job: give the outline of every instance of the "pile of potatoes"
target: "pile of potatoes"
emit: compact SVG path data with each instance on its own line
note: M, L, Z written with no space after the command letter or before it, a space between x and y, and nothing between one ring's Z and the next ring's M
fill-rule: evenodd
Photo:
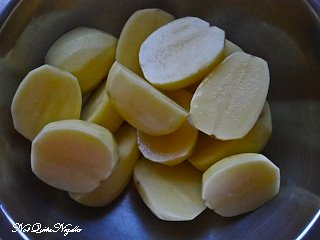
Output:
M176 19L170 14L160 9L144 9L136 12L128 19L118 39L98 29L83 27L76 28L60 37L46 53L45 64L28 73L19 86L13 99L11 109L14 126L17 131L32 142L31 153L31 167L34 174L40 179L51 186L68 192L71 198L82 204L94 207L107 205L118 197L133 176L135 185L143 201L158 218L171 221L181 221L192 220L208 207L220 215L230 217L257 209L275 196L279 192L280 170L267 158L260 153L270 138L272 130L271 112L266 99L269 86L269 72L267 62L260 58L246 53L226 39L224 31L199 18L187 17Z

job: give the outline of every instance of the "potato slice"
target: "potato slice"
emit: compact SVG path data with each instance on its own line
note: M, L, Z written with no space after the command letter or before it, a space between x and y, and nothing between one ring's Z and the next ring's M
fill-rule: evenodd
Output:
M113 105L117 111L123 118L125 120L140 131L144 132L150 135L157 136L171 133L178 129L185 121L188 115L188 113L180 106L153 87L144 80L125 67L115 61L109 73L106 87L107 93Z
M257 153L261 151L265 146L269 140L271 136L272 130L272 122L270 109L268 103L266 102L262 111L257 121L253 127L246 136L240 139L234 140L227 140L225 141L219 140L205 134L200 134L198 140L197 145L193 153L188 160L193 165L199 170L204 171L208 169L212 165L218 161L226 157L237 154L244 153Z
M77 80L74 76L67 72L48 65L43 65L29 72L20 84L14 96L11 107L12 116L15 129L26 138L32 141L42 128L48 123L55 121L66 119L79 119L80 115L82 98L80 88Z
M116 199L122 192L125 188L132 177L133 169L139 158L140 154L138 147L137 142L136 130L128 124L124 124L115 132L115 138L118 144L119 152L119 158L118 162L115 166L110 176L106 179L95 189L93 191L86 194L77 193L73 193L69 192L69 196L76 201L84 205L93 207L97 207L106 205L110 203Z
M202 197L205 201L206 205L217 213L223 216L228 217L234 216L254 210L260 207L275 196L278 193L280 185L280 173L279 168L263 155L254 153L247 153L230 156L213 165L203 174Z
M115 56L117 44L117 39L113 36L97 29L84 27L78 27L60 37L49 49L45 57L45 62L49 64L65 70L76 76L79 82L82 94L86 94L96 87L106 76L113 63L115 60Z
M202 79L216 64L222 60L225 37L224 31L216 27L210 27L209 23L196 17L184 17L173 21L158 29L149 36L143 43L140 48L139 57L140 64L145 77L148 81L159 89L170 90L182 88Z
M179 129L172 133L167 135L161 136L151 136L142 132L138 131L138 142L139 148L142 154L149 160L171 166L176 165L187 159L192 153L196 145L198 134L198 130L193 127L189 122L190 121L186 121ZM186 91L187 90L180 90L172 91L165 94L189 111L192 94Z
M98 125L80 120L63 120L50 123L44 127L36 137L32 143L31 154L31 168L35 175L44 182L56 188L63 190L82 193L90 192L98 186L102 180L106 179L110 175L112 170L118 159L118 150L117 145L110 131Z
M127 21L122 30L119 39L116 54L116 61L120 63L126 67L140 76L143 77L143 74L140 66L139 59L139 50L142 43L150 34L160 27L166 24L174 19L172 15L160 9L152 8L154 9L144 9L136 11Z
M236 52L243 52L243 50L238 46L230 41L226 39L225 38L224 54L224 56L225 58L232 54Z
M134 169L134 183L143 201L158 218L169 221L183 221L192 220L202 212L206 207L203 200L201 198L201 173L194 168L187 161L176 166L171 167L152 162L144 158L141 158Z
M210 73L208 77L200 84L193 96L191 103L190 113L194 126L201 131L209 135L213 135L218 139L225 140L238 139L244 137L250 130L258 119L264 105L268 91L269 83L269 72L267 63L263 59L241 52L236 52L228 57Z
M95 123L99 125L109 129L111 132L115 132L120 126L124 121L114 108L106 92L106 83L104 80L100 85L93 93L85 104L82 110L81 115L81 119L90 122Z

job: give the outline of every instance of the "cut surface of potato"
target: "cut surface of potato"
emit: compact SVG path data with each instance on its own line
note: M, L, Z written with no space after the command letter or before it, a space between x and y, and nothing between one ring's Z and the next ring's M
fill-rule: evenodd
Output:
M271 136L272 130L272 121L270 109L268 103L266 102L262 111L257 121L253 127L246 136L240 139L222 141L224 140L219 140L205 134L199 134L197 145L192 155L188 159L190 163L200 170L203 171L207 170L211 165L224 158L233 155L243 153L257 153L261 151L265 146L269 140Z
M77 80L74 76L67 72L48 65L43 65L29 72L21 82L14 96L11 107L12 116L15 129L26 138L32 141L35 137L46 124L55 121L66 119L78 119L80 115L82 98L80 88Z
M79 82L82 93L83 94L87 93L93 89L106 77L109 70L115 60L115 56L117 44L117 39L113 36L97 29L84 27L80 27L74 29L60 37L49 49L45 58L46 63L65 70L76 76Z
M174 132L170 134L162 136L151 136L142 132L138 131L138 142L139 148L142 154L149 160L171 166L176 165L185 160L191 155L195 147L197 140L198 134L198 130L193 127L188 120L183 125ZM188 111L190 106L190 102L193 95L185 90L177 90L166 93L164 93Z
M113 105L117 111L122 117L125 120L137 129L150 135L157 136L168 134L173 132L179 128L186 120L188 113L180 106L173 101L130 70L115 61L109 73L106 87L107 93Z
M191 103L190 115L194 126L201 131L209 135L213 135L218 139L225 140L238 139L244 137L250 130L258 119L264 105L268 91L269 85L269 72L267 63L263 59L241 52L236 52L228 57L208 75L199 86L193 96Z
M170 221L183 221L192 220L202 212L206 207L203 200L201 198L201 172L192 167L188 162L184 162L176 166L172 167L167 166L157 163L152 162L142 157L134 168L134 183L142 199L152 212L160 219Z
M117 130L115 134L115 138L118 144L119 154L119 158L118 162L115 166L110 176L106 179L102 181L98 187L91 192L85 194L77 193L73 193L69 192L69 196L76 201L84 205L93 207L97 207L106 205L110 203L116 199L122 192L125 188L132 177L133 169L139 158L140 154L137 143L136 129L125 123Z
M245 153L231 156L224 159L213 165L203 174L202 197L205 201L206 205L222 216L229 217L252 211L260 207L275 196L278 193L280 185L280 172L278 167L273 164L270 160L261 154L251 153Z
M172 15L160 9L151 8L153 9L144 9L136 11L127 21L121 32L118 43L116 54L116 61L120 63L126 67L140 76L143 77L143 74L140 66L139 59L139 50L142 43L150 34L160 27L166 24L174 19Z
M210 27L209 23L196 17L184 17L173 21L161 27L152 33L142 44L139 53L139 61L145 77L148 81L159 89L172 90L184 87L193 83L201 79L222 59L225 37L224 31L216 27Z
M93 93L83 107L81 114L81 119L90 122L95 123L99 125L109 129L111 132L115 132L120 126L123 122L123 120L117 112L112 105L110 100L106 92L106 82L104 81Z
M32 143L31 152L31 167L34 174L41 180L49 185L59 189L73 192L84 193L90 192L98 186L102 180L106 179L110 175L112 170L118 159L118 147L110 131L98 125L80 120L63 120L50 123L45 126L36 137Z

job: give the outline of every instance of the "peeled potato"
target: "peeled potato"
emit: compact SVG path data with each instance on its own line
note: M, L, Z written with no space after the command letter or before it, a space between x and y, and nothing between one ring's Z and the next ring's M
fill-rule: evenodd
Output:
M142 157L134 168L134 183L143 201L158 218L169 221L183 221L192 220L202 212L206 207L203 200L201 198L201 173L194 168L187 161L176 166L171 167L152 162Z
M191 103L190 113L194 126L201 131L209 135L214 136L218 139L223 140L239 139L245 136L250 130L258 119L264 105L268 91L269 85L269 72L267 63L263 59L241 52L236 52L228 57L210 73L208 77L200 84L193 96Z
M139 148L142 154L149 160L171 166L176 165L187 159L192 153L195 147L197 140L198 130L193 127L187 120L183 125L174 132L170 134L162 136L151 136L142 132L138 131L138 142ZM184 90L176 90L165 94L168 96L188 111L189 109L192 94Z
M238 46L230 41L226 39L225 40L224 53L224 57L227 57L232 54L236 52L243 52L243 50Z
M115 62L109 73L106 87L107 93L113 105L122 118L140 131L144 132L150 135L157 136L168 134L173 132L179 128L186 120L188 113L180 106L153 87L144 80L134 73L120 64Z
M66 119L77 119L80 117L81 105L82 100L80 88L77 80L74 76L67 72L48 65L43 65L29 72L20 84L14 96L11 107L12 116L15 129L26 138L32 141L35 137L46 124L55 121Z
M45 59L46 63L65 70L76 76L79 82L82 94L88 93L92 90L106 77L109 70L115 60L115 56L117 44L117 40L114 36L94 28L78 27L60 37L50 48L47 53Z
M113 169L111 174L108 178L101 182L99 186L91 192L85 194L77 193L73 193L69 192L69 196L76 201L84 205L93 207L97 207L106 205L110 203L116 199L121 193L127 185L130 180L131 179L134 167L137 162L139 158L140 154L137 144L136 130L127 124L123 124L115 133L115 138L118 144L119 154L119 158L118 162Z
M275 196L278 193L280 185L280 173L279 168L263 155L254 153L246 153L231 156L224 159L213 165L203 174L202 195L206 205L220 215L227 217L235 216L244 213L252 211L260 207Z
M257 153L261 151L265 146L269 140L271 136L272 130L272 122L270 109L268 103L266 102L262 111L257 121L253 127L246 136L240 139L232 140L219 140L205 134L200 134L198 140L197 145L193 153L188 160L193 165L199 170L204 171L208 169L212 165L218 161L226 157L237 154L244 153Z
M172 15L160 9L151 8L153 9L144 9L136 11L127 21L122 30L119 39L116 54L116 61L120 63L126 67L140 76L143 77L143 74L140 65L138 56L140 47L144 40L153 32L160 27L173 20L174 18Z
M50 123L44 127L36 137L32 143L31 154L31 167L34 174L41 180L49 185L62 190L81 193L86 193L91 191L97 187L101 181L107 178L111 173L113 168L118 160L118 147L110 131L98 125L80 120L63 120Z
M81 119L90 122L95 123L109 129L111 132L115 132L120 126L123 122L123 120L117 112L112 105L110 100L106 92L106 82L104 81L93 93L85 104L82 110L81 115Z
M139 54L139 60L144 76L148 81L159 89L172 90L182 88L187 86L202 79L222 58L225 38L224 31L216 27L210 27L209 23L196 17L184 17L173 21L161 27L154 32L142 43Z

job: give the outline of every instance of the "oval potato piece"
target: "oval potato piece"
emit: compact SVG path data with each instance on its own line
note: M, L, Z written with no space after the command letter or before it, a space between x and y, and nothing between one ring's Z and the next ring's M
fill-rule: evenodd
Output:
M257 120L266 100L269 86L269 72L267 63L263 59L241 52L236 52L225 59L220 65L216 67L198 87L193 96L191 103L190 113L192 121L195 127L201 131L209 135L214 136L218 139L225 140L238 139L244 137L251 129Z
M186 120L188 113L180 106L137 75L116 61L109 72L106 87L107 93L113 105L117 111L123 118L125 120L140 131L144 132L150 135L157 136L168 134L173 132L179 128Z
M167 90L172 90L182 88L200 80L207 75L210 70L219 62L222 60L224 47L225 35L224 31L217 27L210 27L209 23L201 19L194 17L184 17L173 21L161 27L155 31L142 43L139 54L139 61L145 77L150 83L160 89Z
M217 213L222 216L229 217L252 211L260 207L275 196L279 192L280 184L280 171L278 167L273 164L270 160L261 154L253 153L244 153L227 157L213 165L203 174L202 193L202 197L205 201L206 205Z
M11 107L12 116L15 129L26 138L32 141L35 137L46 124L56 121L66 119L79 119L80 115L82 100L81 91L77 79L70 73L48 65L43 65L29 72L21 82L14 96Z
M144 158L141 158L134 169L134 183L143 201L158 218L168 221L185 221L192 220L202 212L206 207L203 200L201 198L201 172L192 167L188 162L184 162L178 165L171 167L161 164L152 162Z
M66 33L54 42L48 51L45 57L45 63L58 67L71 73L76 76L79 82L82 94L86 94L92 90L106 77L109 70L115 60L115 56L117 44L117 40L114 36L97 29L85 27L78 27Z
M31 168L34 174L41 180L49 185L62 190L81 193L86 193L91 191L97 187L101 181L107 178L111 173L113 168L118 160L118 147L111 132L107 129L98 125L81 120L64 120L50 123L44 127L36 137L32 143L31 152Z

